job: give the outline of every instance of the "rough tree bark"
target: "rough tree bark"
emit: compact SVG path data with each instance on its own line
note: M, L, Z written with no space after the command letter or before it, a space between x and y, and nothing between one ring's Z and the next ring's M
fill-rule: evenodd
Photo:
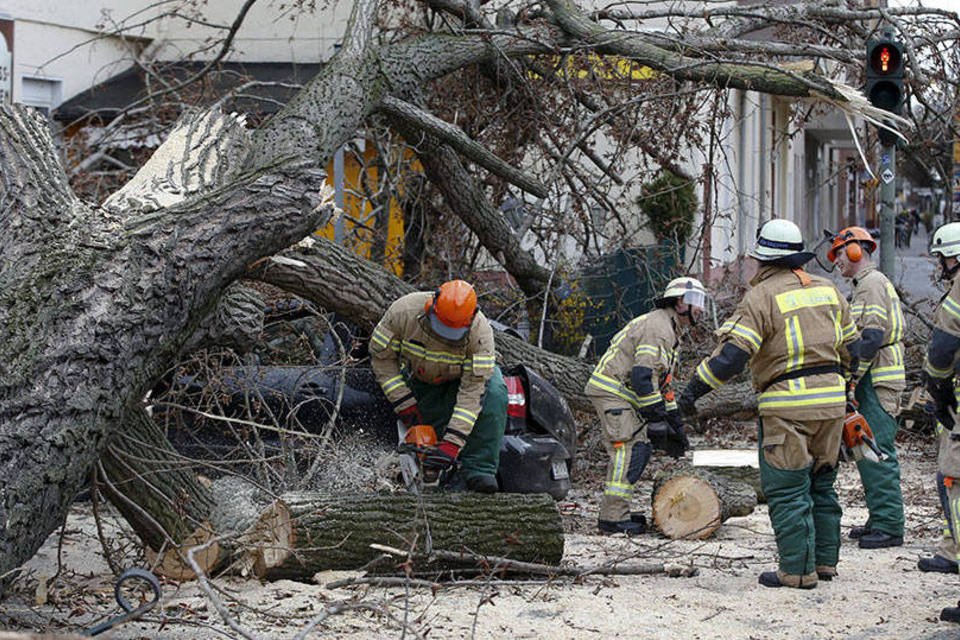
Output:
M690 62L677 54L643 46L642 35L601 32L568 2L550 0L556 24L541 19L505 32L426 35L383 46L373 37L376 0L357 1L340 51L298 95L255 134L247 157L234 159L230 183L212 190L189 191L174 204L155 203L150 207L118 205L101 211L83 204L71 193L45 124L23 108L0 106L0 363L0 587L62 521L69 504L111 433L118 430L155 380L169 366L228 285L244 273L248 265L297 241L324 222L321 168L387 95L410 96L426 83L470 64L532 54L552 54L571 44L571 36L600 52L627 56L681 78L792 96L826 96L838 103L846 99L826 80L763 68ZM532 362L579 407L589 365L547 354L504 336L501 349L523 361ZM372 292L382 278L353 279L331 299L356 290L396 297L391 285ZM337 272L357 267L357 259L337 264Z
M406 552L419 560L413 566L419 571L438 571L454 567L475 566L472 558L463 563L441 562L427 564L422 561L433 549L504 557L523 562L558 564L562 557L564 544L562 523L555 501L545 494L500 494L489 496L474 494L437 494L347 495L329 496L301 492L282 495L263 516L250 535L254 572L260 577L270 579L309 579L319 571L362 568L383 553L370 545L383 545ZM409 558L401 555L373 569L379 572L403 572L402 564Z

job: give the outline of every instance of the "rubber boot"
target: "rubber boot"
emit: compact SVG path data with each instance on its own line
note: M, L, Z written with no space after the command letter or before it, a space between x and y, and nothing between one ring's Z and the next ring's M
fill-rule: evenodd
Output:
M931 557L920 558L918 562L918 569L924 572L936 572L948 574L955 574L960 573L960 566L956 561L952 561L939 555L935 555Z
M939 620L950 622L960 623L960 602L958 602L958 607L949 607L942 609Z
M623 533L627 535L639 535L645 533L646 529L645 523L636 522L632 520L614 521L598 520L598 528L600 532L610 534Z

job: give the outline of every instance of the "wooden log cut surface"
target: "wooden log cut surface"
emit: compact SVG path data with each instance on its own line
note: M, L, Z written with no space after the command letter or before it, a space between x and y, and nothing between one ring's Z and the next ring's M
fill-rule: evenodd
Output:
M564 545L562 524L555 500L544 494L497 494L489 496L468 493L415 495L403 494L356 494L331 496L309 492L285 493L263 514L247 541L252 547L252 564L255 575L269 579L309 579L319 571L337 569L360 569L382 554L370 545L393 547L421 558L428 552L428 537L433 549L505 557L518 561L557 565L562 558ZM427 563L416 560L416 569L429 572L452 568L449 563ZM398 557L376 571L398 572L407 557Z
M699 468L688 468L679 470L656 479L654 483L652 511L654 524L663 534L672 539L705 539L712 535L727 518L749 515L758 503L753 487L745 483L721 477Z

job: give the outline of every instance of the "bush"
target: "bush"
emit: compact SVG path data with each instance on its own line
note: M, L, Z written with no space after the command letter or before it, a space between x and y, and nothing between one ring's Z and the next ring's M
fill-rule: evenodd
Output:
M641 211L647 218L651 229L658 240L671 239L683 244L691 234L695 213L699 205L692 180L677 175L665 170L658 178L643 185L641 194L636 201Z

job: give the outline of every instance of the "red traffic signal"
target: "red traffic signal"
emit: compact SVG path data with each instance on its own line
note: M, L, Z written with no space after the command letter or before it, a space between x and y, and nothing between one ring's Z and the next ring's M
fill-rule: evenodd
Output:
M898 43L877 43L870 51L870 61L869 59L870 70L875 74L881 76L888 76L903 73L902 60L902 54Z

